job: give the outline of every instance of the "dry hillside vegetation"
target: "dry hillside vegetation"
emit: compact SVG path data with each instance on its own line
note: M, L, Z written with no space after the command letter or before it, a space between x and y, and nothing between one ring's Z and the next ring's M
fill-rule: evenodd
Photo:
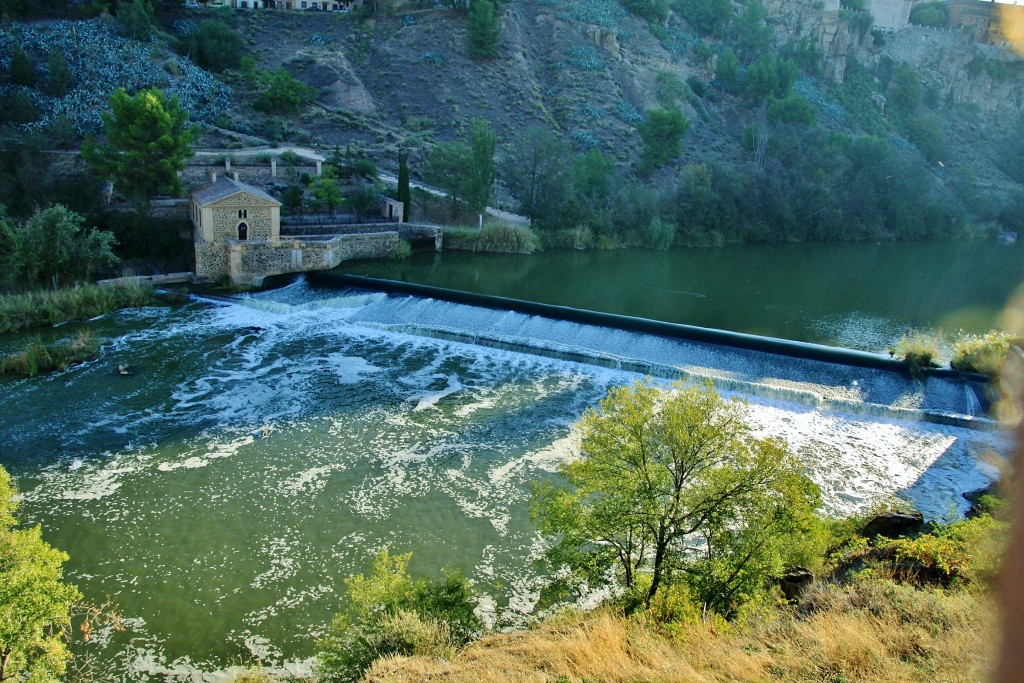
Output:
M491 636L469 646L449 662L437 658L399 657L377 661L364 678L374 683L405 683L441 680L452 683L642 681L699 683L725 681L792 681L830 683L854 682L974 681L985 680L994 650L995 609L988 598L972 592L948 593L938 589L921 589L880 580L850 585L818 584L799 607L776 612L773 618L750 617L744 626L695 623L673 628L671 632L654 628L637 618L627 619L606 608L589 614L566 614L530 632Z

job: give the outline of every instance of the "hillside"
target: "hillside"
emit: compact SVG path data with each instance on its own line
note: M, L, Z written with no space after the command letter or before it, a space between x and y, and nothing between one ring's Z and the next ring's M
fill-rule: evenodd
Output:
M414 179L432 181L429 154L440 143L466 139L470 119L487 120L498 141L498 181L491 202L532 216L546 246L709 245L748 241L943 239L1024 229L1024 169L1011 150L1023 145L1024 60L1006 48L977 44L970 34L913 26L896 33L871 32L864 12L812 0L680 3L598 0L526 0L501 4L496 57L480 59L468 54L466 12L448 7L369 9L340 13L164 8L148 45L126 37L124 14L80 22L10 24L0 32L0 63L8 74L0 90L5 102L7 164L22 173L21 138L38 132L36 147L74 146L100 129L99 111L114 88L159 87L178 96L194 121L204 123L203 147L233 149L262 144L299 144L341 150L395 173L400 152L408 155ZM550 169L540 185L547 195L525 200L521 169L524 154L547 155ZM271 107L261 100L284 71L311 88L296 103ZM54 93L48 60L56 51L66 58L75 85L65 94ZM28 85L13 74L17 48L24 47L37 73ZM0 202L24 205L24 183L9 181ZM210 24L229 35L211 39L205 64L200 29ZM55 183L47 201L69 201L67 188ZM725 8L713 21L692 12L702 6ZM233 59L218 57L231 52L228 38L239 43Z

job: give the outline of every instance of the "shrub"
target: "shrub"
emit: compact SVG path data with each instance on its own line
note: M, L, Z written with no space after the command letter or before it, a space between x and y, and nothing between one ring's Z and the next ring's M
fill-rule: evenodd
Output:
M950 364L956 370L968 372L976 372L993 376L998 375L1009 352L1011 345L1018 345L1023 341L1019 338L1002 331L993 330L982 335L963 335L954 342L954 355Z
M475 252L510 253L532 253L536 247L536 236L528 227L497 224L499 225L486 225L481 231L461 230L446 230L445 235L445 248Z
M775 124L782 123L800 126L810 126L816 121L817 109L806 99L800 95L792 94L783 99L773 99L768 103L767 114L768 121Z
M904 132L929 162L935 163L947 157L947 149L945 143L945 139L941 123L937 116L929 116L913 117L907 120L904 125Z
M411 245L408 241L400 239L394 249L389 256L393 260L404 260L411 256L413 252Z
M385 551L375 556L371 576L357 575L345 580L350 602L346 610L334 618L327 636L318 641L318 681L345 683L358 681L369 666L379 658L390 655L449 657L454 650L480 634L483 625L473 611L476 603L471 583L457 572L447 572L442 580L414 580L408 575L407 566L412 554L391 556Z
M253 105L256 110L270 114L285 114L294 113L315 99L318 93L317 89L306 85L292 77L286 70L280 68L270 73L265 79L263 91Z
M675 225L667 222L663 222L659 217L654 217L643 234L643 242L644 246L661 251L667 251L674 241L676 229Z
M892 352L895 356L906 364L914 376L922 373L925 369L939 367L937 360L939 353L939 341L935 336L916 331L902 337Z
M13 84L29 87L36 86L37 77L35 69L25 50L18 48L13 51L9 67L10 79Z
M92 337L90 331L81 331L73 340L50 343L45 343L39 338L34 339L22 352L8 356L0 360L0 374L11 374L29 377L55 370L64 370L71 366L82 363L95 357L99 353L100 342Z
M240 66L245 46L244 39L224 23L211 19L201 21L196 31L188 33L178 41L178 51L189 57L202 68L216 72Z
M728 0L674 0L673 9L684 18L691 27L698 32L705 35L717 35L722 33L732 13L732 3Z
M622 5L631 13L649 22L663 23L668 17L669 9L667 0L622 0Z

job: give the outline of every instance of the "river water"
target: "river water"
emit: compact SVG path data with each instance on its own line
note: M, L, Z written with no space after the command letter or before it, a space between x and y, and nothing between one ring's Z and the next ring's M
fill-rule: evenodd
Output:
M435 301L318 286L302 278L278 290L217 300L195 296L187 305L123 311L79 325L111 340L98 360L62 373L27 380L0 380L0 461L16 478L27 520L43 525L46 539L71 554L66 573L93 602L110 596L126 620L124 632L103 631L88 649L96 654L99 680L200 680L233 664L254 660L301 671L315 650L313 641L343 604L343 578L368 569L374 551L413 552L412 572L430 576L451 565L473 578L485 595L481 611L495 625L520 624L533 609L542 580L534 563L543 550L528 516L530 481L549 476L577 449L572 424L611 387L638 379L630 359L688 377L712 376L749 403L748 418L758 433L785 437L823 489L826 514L842 514L865 507L878 495L896 493L912 499L933 518L965 507L959 493L983 486L996 475L989 459L1011 447L1005 433L953 427L920 420L929 409L970 414L976 407L964 387L947 381L920 385L909 379L803 361L731 357L662 340ZM480 273L509 276L488 257ZM488 331L489 344L473 342L474 331ZM120 377L116 366L127 361L135 372Z
M999 315L1007 299L1024 280L1024 242L1010 247L993 242L973 241L960 243L852 243L736 246L717 249L674 249L667 252L633 249L602 251L556 250L529 255L480 255L461 252L419 253L404 261L369 261L344 265L345 272L653 319L873 351L884 351L910 328L981 332L999 326Z

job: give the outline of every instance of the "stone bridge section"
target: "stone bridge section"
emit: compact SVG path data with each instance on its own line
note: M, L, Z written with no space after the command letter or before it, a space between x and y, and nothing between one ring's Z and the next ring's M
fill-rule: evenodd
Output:
M243 285L260 285L266 276L331 269L348 260L371 258L385 258L391 256L398 247L400 238L396 230L370 233L331 235L317 235L261 241L233 240L229 241L229 254L230 276L233 283Z

